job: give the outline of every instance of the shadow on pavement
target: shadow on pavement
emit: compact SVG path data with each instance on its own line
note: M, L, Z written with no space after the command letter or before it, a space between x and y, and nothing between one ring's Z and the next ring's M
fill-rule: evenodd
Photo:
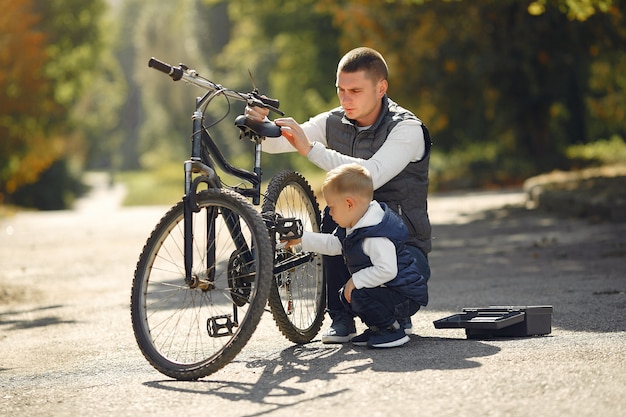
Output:
M477 341L471 340L412 336L410 343L398 349L377 349L358 348L348 345L298 345L282 350L277 356L259 360L254 360L245 364L246 368L262 370L256 383L243 383L234 381L202 380L191 382L168 380L145 382L146 386L163 390L216 396L229 401L244 400L275 407L249 416L261 415L298 404L307 400L297 396L305 394L305 389L293 388L293 384L324 383L347 375L361 373L365 371L409 373L428 369L447 370L474 368L481 365L471 359L498 354L501 348ZM346 388L323 394L327 398L339 395L351 388ZM419 355L410 351L419 351ZM290 386L284 386L288 382Z
M518 206L471 214L459 224L433 224L434 249L430 256L432 272L430 283L430 305L415 316L414 321L442 318L465 307L498 306L553 305L552 327L585 332L617 332L625 330L626 284L623 278L623 269L626 256L626 224L559 217L539 210L527 210ZM412 373L428 370L452 371L480 367L479 358L498 354L501 348L482 341L463 338L426 337L412 336L410 343L400 349L374 350L350 346L310 344L289 347L270 357L259 360L234 360L260 376L256 382L246 383L217 379L186 382L171 380L151 381L143 384L149 387L164 390L214 396L230 401L244 400L267 406L263 411L249 415L257 416L292 407L306 399L307 391L295 384L324 384L351 374L376 373ZM348 387L325 393L326 398L343 398Z
M626 303L626 283L623 270L626 263L626 224L560 216L540 210L529 210L519 207L510 207L482 212L463 224L437 224L433 226L434 244L430 258L432 274L429 284L431 302L426 311L461 311L464 307L552 305L554 309L552 326L569 330L599 332L617 332L626 330L626 317L623 313Z
M18 330L42 327L60 324L76 323L76 320L64 320L54 315L50 315L43 317L32 319L30 315L44 311L56 309L62 307L62 305L52 305L26 310L16 310L0 313L0 327L7 326L9 327L5 330Z

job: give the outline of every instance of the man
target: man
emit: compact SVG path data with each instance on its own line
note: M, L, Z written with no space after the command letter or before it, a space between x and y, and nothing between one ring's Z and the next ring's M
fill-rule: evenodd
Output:
M295 150L326 171L347 163L359 163L371 173L374 186L374 197L377 201L385 203L401 217L409 230L408 248L415 257L421 274L428 279L430 272L427 256L431 249L431 229L427 211L428 173L431 140L427 129L415 115L398 105L387 97L388 81L388 69L385 61L380 53L370 48L360 47L347 52L338 63L336 85L340 107L318 115L301 125L292 118L279 118L274 122L281 127L283 138L275 139L269 138L263 142L263 151L270 153L286 152ZM331 328L322 335L322 343L347 343L356 335L354 318L346 313L339 298L339 292L349 279L350 275L341 256L324 257L324 269L327 285L327 309L332 320ZM246 107L246 115L251 119L261 121L269 114L268 110L257 107ZM326 208L321 226L322 232L331 233L337 228ZM412 325L409 317L399 322L411 334Z

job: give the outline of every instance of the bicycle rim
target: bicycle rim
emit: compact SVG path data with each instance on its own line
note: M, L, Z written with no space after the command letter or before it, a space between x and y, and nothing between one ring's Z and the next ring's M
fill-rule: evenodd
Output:
M306 343L311 341L320 330L324 316L325 300L325 287L323 279L322 255L312 254L310 261L284 272L275 274L269 297L269 302L273 317L282 333L293 343ZM263 205L263 212L274 212L283 217L297 218L301 220L305 231L319 232L320 220L320 213L317 201L309 184L300 174L290 170L285 170L274 176L268 186ZM302 255L301 249L293 248L289 250L280 249L275 252L275 266L283 262L287 262L295 256ZM277 244L277 236L273 236L273 245Z
M131 299L131 312L133 328L137 342L146 359L161 373L180 380L192 380L206 376L220 369L233 359L249 340L261 318L271 285L272 267L272 249L265 226L260 216L246 199L231 191L220 189L211 189L197 194L197 201L201 211L193 214L193 260L192 273L203 285L194 288L185 282L183 202L178 203L166 214L149 237L138 262L134 277Z

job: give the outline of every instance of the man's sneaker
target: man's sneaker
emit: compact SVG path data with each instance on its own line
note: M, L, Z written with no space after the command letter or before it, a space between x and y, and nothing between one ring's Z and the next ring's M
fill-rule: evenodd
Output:
M373 332L368 328L361 334L352 338L351 341L353 345L358 346L367 346L369 340Z
M401 328L403 328L406 335L411 335L412 333L412 325L411 318L409 317L405 319L399 319L397 320L400 325Z
M396 323L397 329L395 326L391 326L390 328L373 333L370 337L366 345L371 348L388 348L400 346L410 341L410 338L405 333L404 329L397 324Z
M353 320L347 320L338 320L334 321L329 329L323 334L321 339L322 343L327 344L331 344L346 343L350 341L356 334L356 330L355 325Z

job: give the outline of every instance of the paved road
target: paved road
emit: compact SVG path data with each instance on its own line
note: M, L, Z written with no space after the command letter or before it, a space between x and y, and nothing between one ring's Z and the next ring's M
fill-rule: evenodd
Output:
M0 416L168 416L185 414L191 416L411 416L626 416L626 267L626 224L590 223L522 209L522 193L485 193L434 195L429 202L435 237L430 290L431 304L413 318L416 333L409 344L397 349L376 351L348 346L326 346L317 341L297 347L282 337L267 312L249 344L230 365L198 382L179 382L160 375L142 357L133 338L129 315L129 291L134 266L147 235L166 209L162 207L119 208L122 189L100 190L71 212L23 213L0 221ZM462 329L435 329L432 322L466 308L488 305L554 305L553 332L545 337L490 340L467 340Z

